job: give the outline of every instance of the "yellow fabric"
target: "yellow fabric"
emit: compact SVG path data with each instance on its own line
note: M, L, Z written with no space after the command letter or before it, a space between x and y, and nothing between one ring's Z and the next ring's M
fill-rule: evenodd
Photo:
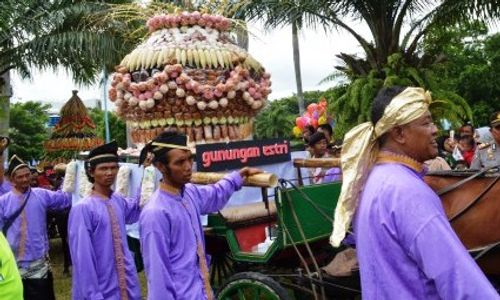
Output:
M497 113L496 117L495 118L495 119L490 122L491 126L495 126L499 124L500 124L500 113Z
M370 122L363 123L355 127L345 135L341 153L341 162L343 173L343 181L342 188L334 216L333 232L330 238L330 242L334 247L338 247L344 238L356 209L360 192L372 165L379 152L377 139L389 130L395 126L407 124L421 117L428 109L431 99L430 93L421 88L415 88L411 87L406 89L395 97L385 109L383 116L375 125Z
M23 288L21 278L19 272L17 268L16 261L7 241L2 233L0 231L0 299L5 300L23 300Z
M154 142L152 142L152 146L158 146L164 148L180 149L183 150L190 150L190 148L186 146L179 145L166 143Z

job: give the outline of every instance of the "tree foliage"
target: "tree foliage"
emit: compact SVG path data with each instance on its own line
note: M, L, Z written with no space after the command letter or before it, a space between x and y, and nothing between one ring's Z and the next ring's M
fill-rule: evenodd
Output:
M50 109L50 105L32 101L29 101L24 103L15 103L10 105L10 122L9 135L12 140L12 142L9 148L9 154L14 155L14 154L27 161L35 160L37 161L42 159L43 155L43 142L48 139L49 135L46 125L48 121L48 110Z
M53 0L49 1L41 0L2 0L0 6L0 75L12 69L17 71L24 77L30 77L32 68L36 67L40 69L54 69L60 67L70 71L75 81L86 83L94 81L96 75L106 66L110 67L118 63L129 45L125 43L120 32L123 24L100 24L89 22L91 15L101 15L106 12L110 4L124 1L115 0L94 2L81 0L77 1L69 0Z
M118 118L114 112L108 112L108 118L110 133L110 140L117 140L118 146L124 149L127 148L126 125L124 121ZM96 107L89 110L89 115L92 120L96 126L96 135L104 140L105 140L105 135L104 112L102 109Z
M461 25L431 31L424 40L422 48L431 55L439 54L446 58L442 63L433 66L433 70L441 80L441 86L453 91L465 99L471 107L475 125L488 125L489 114L500 110L500 84L498 80L500 73L500 33L487 35L488 31L487 26L482 22L472 22Z
M284 137L287 138L294 138L292 135L292 130L295 125L295 120L299 115L298 101L296 95L271 101L257 116L254 123L254 138L258 139ZM312 103L316 103L323 97L330 103L341 95L345 91L345 87L341 86L324 91L308 91L304 93L304 98L306 106ZM335 116L337 115L335 112L331 111L329 113Z

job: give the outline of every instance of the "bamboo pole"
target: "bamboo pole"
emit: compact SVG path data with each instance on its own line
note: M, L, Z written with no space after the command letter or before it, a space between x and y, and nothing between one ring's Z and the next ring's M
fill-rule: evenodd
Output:
M277 186L278 180L277 176L272 173L260 173L244 178L244 186L267 187L273 187ZM220 180L226 175L225 173L203 172L194 172L191 179L191 183L200 184L210 184L215 183Z
M340 158L312 158L308 159L294 159L293 162L294 167L299 167L318 168L327 168L340 167L341 163Z

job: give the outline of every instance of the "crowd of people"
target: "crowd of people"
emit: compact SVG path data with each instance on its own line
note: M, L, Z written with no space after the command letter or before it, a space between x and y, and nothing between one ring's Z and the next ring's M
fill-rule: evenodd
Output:
M472 124L468 123L463 125L457 130L458 134L456 136L454 130L451 130L449 135L443 135L437 138L439 150L438 157L427 162L430 170L477 170L498 165L500 162L500 150L497 150L500 144L500 112L495 112L490 117L490 121L489 128L481 128L475 129Z
M498 295L455 234L447 219L439 198L422 179L428 169L465 168L475 169L497 167L500 163L500 112L493 114L490 121L491 141L480 141L470 123L460 127L456 139L453 134L438 141L438 132L429 111L430 95L421 88L394 87L381 90L374 101L371 121L357 126L347 133L341 147L332 140L332 128L328 125L307 129L303 135L310 158L340 157L343 168L310 169L311 182L315 184L342 180L342 190L336 209L331 243L337 247L344 239L351 226L360 264L363 299L498 299ZM144 207L139 206L140 195L130 200L112 190L119 168L116 142L112 142L91 150L85 162L86 176L92 184L91 194L73 205L69 214L68 232L69 248L73 265L72 299L94 299L129 300L142 299L136 267L127 243L125 224L139 223L141 249L147 281L148 299L184 299L188 300L215 299L210 283L209 266L200 216L223 209L233 193L242 187L244 178L261 172L261 170L247 167L229 174L215 184L201 186L190 184L193 166L193 156L187 144L187 135L167 130L156 137L143 148L139 163L145 166L152 164L162 175L161 183ZM7 171L0 167L0 299L10 300L55 299L48 251L47 214L52 211L67 211L71 205L71 195L60 188L63 174L47 168L42 174L35 173L23 160L14 155L9 161Z
M112 190L119 169L117 147L115 141L91 150L85 163L86 175L93 186L91 194L71 207L68 227L71 258L73 265L72 299L141 299L141 293L136 267L127 243L125 224L140 222L141 245L148 286L148 299L215 299L210 283L209 270L200 215L218 211L226 204L232 194L241 188L245 177L260 173L259 169L246 167L231 173L215 184L200 186L190 184L193 160L185 135L177 132L164 132L147 145L141 154L141 163L146 165L152 163L163 176L159 187L143 208L139 206L140 195L130 200ZM15 155L9 161L6 179L1 169L0 222L3 232L0 236L0 299L55 300L48 250L47 211L61 211L71 206L71 194L58 189L57 191L31 186L35 182L29 166Z

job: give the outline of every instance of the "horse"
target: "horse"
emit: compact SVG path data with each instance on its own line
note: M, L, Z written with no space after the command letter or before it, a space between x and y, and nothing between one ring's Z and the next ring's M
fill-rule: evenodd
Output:
M427 174L424 179L429 186L440 196L444 209L455 232L466 248L470 251L485 274L489 276L500 277L500 177L500 173L495 173L463 171L439 171Z

